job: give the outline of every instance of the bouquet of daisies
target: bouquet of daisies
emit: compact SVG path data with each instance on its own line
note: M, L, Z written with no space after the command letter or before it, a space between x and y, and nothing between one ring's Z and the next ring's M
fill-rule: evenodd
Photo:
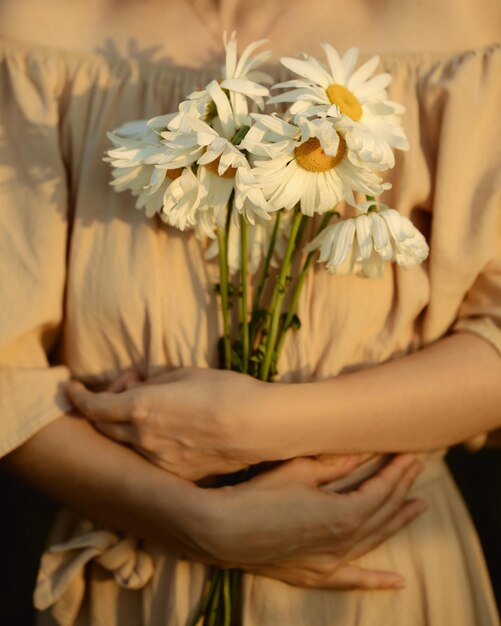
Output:
M259 69L272 53L259 50L265 41L251 43L238 58L236 36L225 37L226 60L221 75L180 103L178 110L152 119L126 123L108 135L114 147L107 154L116 191L129 190L137 199L135 207L179 230L193 230L196 237L206 240L207 261L218 258L220 280L216 287L221 306L222 331L219 346L220 367L245 373L268 382L278 373L280 353L288 332L301 328L297 310L302 287L315 257L332 274L354 273L380 278L388 261L409 268L422 262L429 253L424 237L407 218L378 201L379 196L390 187L379 175L394 166L393 149L408 150L408 144L399 117L404 107L389 100L386 89L392 78L387 72L374 75L380 59L373 57L356 70L358 51L350 48L342 57L329 44L324 44L326 63L308 55L280 60L296 77L271 87L281 92L270 98L271 77ZM212 568L205 592L192 623L213 626L238 624L240 571ZM285 113L264 113L266 97L269 106L289 104ZM238 302L238 324L232 324L231 306Z

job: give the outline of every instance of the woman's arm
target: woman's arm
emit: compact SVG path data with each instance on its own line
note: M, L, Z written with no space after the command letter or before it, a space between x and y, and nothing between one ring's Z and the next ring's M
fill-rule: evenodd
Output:
M132 451L100 435L84 420L67 416L45 427L2 461L13 472L80 513L114 527L154 541L160 545L173 546L190 560L222 565L233 565L299 585L339 588L398 588L403 586L401 577L393 573L370 571L349 565L350 561L374 548L424 511L424 503L418 499L407 500L407 494L421 468L412 456L399 456L357 490L346 494L327 493L321 486L353 470L357 459L313 461L304 459L285 464L241 486L215 490L202 489L155 467Z
M480 433L494 429L501 424L501 359L497 351L484 340L470 333L459 333L443 339L413 354L373 367L317 383L289 386L281 391L279 387L270 386L263 390L263 402L273 419L273 434L290 454L342 453L432 450L460 442Z
M185 537L184 525L196 539L195 531L204 532L202 526L208 522L209 511L205 508L205 501L197 497L198 491L194 485L154 467L131 450L100 435L83 419L73 416L64 416L45 427L2 460L2 465L22 479L46 494L81 514L106 524L164 544L183 544Z
M218 370L183 369L159 376L145 384L117 394L90 392L77 382L68 387L70 399L105 435L132 445L155 463L175 473L192 479L213 473L230 472L244 466L262 461L328 453L419 451L434 449L453 444L501 425L501 357L486 341L472 334L454 334L408 356L356 372L320 382L297 384L271 384L259 382L247 376Z

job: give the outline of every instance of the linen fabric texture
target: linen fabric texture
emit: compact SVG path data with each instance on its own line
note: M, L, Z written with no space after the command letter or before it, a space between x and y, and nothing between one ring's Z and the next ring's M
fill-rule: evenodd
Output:
M182 99L218 75L214 69L193 70L131 61L109 60L104 56L0 42L0 387L0 454L6 454L70 409L61 386L72 375L99 390L129 367L148 377L168 367L215 366L218 331L217 305L211 284L217 281L217 265L204 259L205 245L188 232L179 232L135 209L130 193L116 194L109 185L111 169L101 160L109 144L105 133L125 122L175 110ZM302 330L287 339L280 366L283 381L317 380L403 356L454 332L473 332L501 353L501 286L500 151L501 47L493 46L457 54L382 55L382 67L393 76L389 97L406 105L403 123L412 149L396 155L396 167L388 175L393 187L384 200L410 219L428 237L430 259L409 271L389 264L382 279L329 275L320 266L308 277L299 308ZM244 626L335 626L397 626L491 626L499 623L478 541L460 497L441 459L433 456L414 489L429 505L428 513L358 562L365 567L397 571L407 578L407 588L399 593L301 590L273 580L246 575ZM81 626L186 625L199 600L206 571L202 565L62 511L43 559L35 596L40 625ZM274 68L277 81L287 78L286 70Z

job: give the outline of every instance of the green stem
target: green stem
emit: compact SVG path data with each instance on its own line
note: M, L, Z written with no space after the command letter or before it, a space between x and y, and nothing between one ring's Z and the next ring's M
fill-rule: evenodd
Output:
M237 130L235 134L231 140L231 142L234 146L238 146L243 140L247 134L250 129L250 126L246 125L244 125Z
M224 607L223 626L234 626L232 618L232 613L231 590L230 586L231 578L231 570L224 570L223 575L223 591Z
M224 573L221 569L217 569L214 575L215 578L212 596L204 616L204 621L203 626L217 626L218 613L220 612L222 578Z
M374 202L374 204L368 208L368 213L373 212L377 212L377 204L374 196L366 194L366 198L368 202Z
M241 284L240 313L240 321L242 337L242 364L243 372L247 373L248 369L249 355L249 332L248 307L248 225L243 214L240 218L240 224L241 266L240 270Z
M277 212L275 222L264 263L262 269L253 302L253 311L258 311L261 297L268 274L275 247L280 225L282 211Z
M315 255L316 251L313 251L308 253L298 278L292 294L287 314L284 322L280 330L276 346L276 360L278 361L287 331L296 313L301 293L305 280L308 271ZM326 227L332 217L336 212L333 210L324 214L324 215L318 230L315 236L318 236Z
M265 354L263 360L261 368L260 377L261 381L268 381L278 330L280 320L282 304L287 290L287 279L290 270L291 260L295 247L296 239L299 228L304 217L301 212L297 211L294 217L285 254L281 266L280 272L275 285L271 300L270 308L268 312L270 317L270 323Z
M220 285L219 294L221 299L221 303L223 324L224 358L224 369L231 369L231 335L229 309L228 286L228 271L227 244L228 238L226 229L218 227L216 232L219 246L219 259Z
M235 617L234 624L231 626L240 626L241 622L241 605L240 596L242 592L242 572L234 568L231 572L230 585L231 583L231 589L232 611Z
M200 620L205 616L208 606L212 599L215 585L217 578L218 572L217 568L211 568L209 575L205 583L202 598L201 604L199 609L192 621L190 622L189 626L197 626Z

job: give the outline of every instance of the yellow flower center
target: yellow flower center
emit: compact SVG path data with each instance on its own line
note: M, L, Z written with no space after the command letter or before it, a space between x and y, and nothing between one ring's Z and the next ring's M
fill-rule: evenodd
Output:
M343 114L355 121L359 121L361 119L363 111L360 103L353 93L343 86L339 84L332 84L327 87L326 92L331 103L338 106L342 114Z
M172 181L173 181L180 177L182 173L184 168L176 168L174 169L166 170L166 176Z
M218 169L220 161L220 156L218 158L206 164L205 167L211 172L219 177L228 179L230 178L234 178L238 169L233 167L229 167L222 173L224 174L219 174Z
M318 139L313 137L295 148L295 157L299 165L304 169L311 172L325 172L334 168L342 159L346 152L346 143L343 137L339 135L339 144L337 152L335 156L327 155L322 148Z

